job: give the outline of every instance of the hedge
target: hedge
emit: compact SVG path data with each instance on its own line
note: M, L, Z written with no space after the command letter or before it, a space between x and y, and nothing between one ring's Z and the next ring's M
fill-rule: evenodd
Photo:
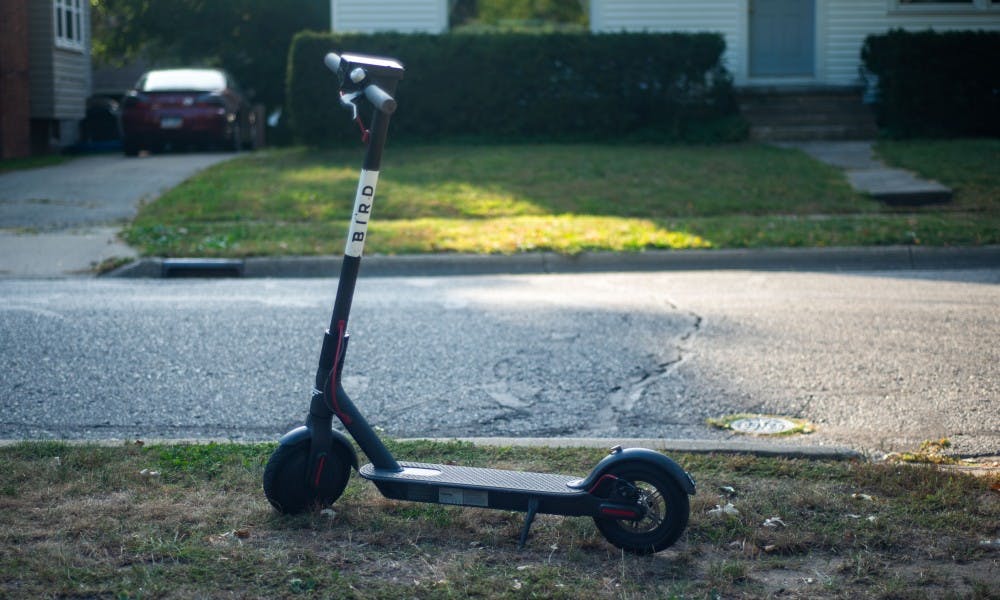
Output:
M894 30L885 34L868 36L862 50L862 58L866 68L878 77L876 115L880 126L893 137L932 136L1000 136L1000 32L970 31L942 32L912 32Z
M304 32L296 36L290 49L286 97L294 133L299 141L310 144L330 144L358 138L338 102L335 79L321 61L328 51L347 51L399 58L407 70L396 94L400 105L392 121L392 139L575 140L634 139L715 141L743 137L747 129L739 115L730 76L720 64L725 42L718 34L454 34L440 35L406 34L339 35Z

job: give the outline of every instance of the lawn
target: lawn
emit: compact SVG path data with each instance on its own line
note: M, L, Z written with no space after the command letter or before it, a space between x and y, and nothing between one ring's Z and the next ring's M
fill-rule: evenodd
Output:
M906 166L924 156L929 174L957 187L956 200L946 206L904 210L889 208L851 191L842 173L796 151L755 144L710 146L606 145L482 145L390 146L387 150L366 252L388 254L439 252L509 253L542 250L570 253L592 250L633 251L656 248L733 248L787 246L842 246L894 244L969 245L1000 243L1000 176L988 161L1000 159L1000 141L958 142L932 146L921 154L919 143L883 144L878 148ZM126 232L126 239L148 256L231 256L336 254L341 252L353 201L362 150L316 150L293 148L254 153L205 171L146 206ZM955 153L949 144L969 151ZM971 154L978 162L964 161Z
M525 549L516 548L522 514L385 500L356 474L331 512L281 517L266 503L260 484L264 464L274 444L140 445L133 442L114 447L29 442L0 448L0 523L0 597L222 598L721 598L785 596L803 598L995 598L1000 580L996 565L1000 517L1000 476L976 477L933 467L894 463L836 462L726 455L673 455L698 480L688 530L674 547L651 557L626 556L605 542L589 519L539 515ZM584 474L604 454L603 450L479 447L466 443L388 442L395 453L413 460Z
M57 165L72 159L64 155L45 155L22 158L16 158L0 159L0 174L8 172L52 166Z

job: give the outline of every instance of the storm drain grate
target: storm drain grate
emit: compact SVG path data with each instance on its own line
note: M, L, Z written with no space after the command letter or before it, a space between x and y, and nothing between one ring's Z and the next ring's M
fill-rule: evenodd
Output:
M772 435L790 432L797 428L797 424L787 419L772 417L749 417L735 420L728 425L733 430L742 433L762 435Z
M807 434L815 431L815 426L804 419L767 415L740 414L717 418L711 418L706 421L711 426L744 434L763 436L778 436L794 434Z
M244 261L236 259L182 259L165 259L162 264L161 276L165 278L219 278L242 277L244 268Z

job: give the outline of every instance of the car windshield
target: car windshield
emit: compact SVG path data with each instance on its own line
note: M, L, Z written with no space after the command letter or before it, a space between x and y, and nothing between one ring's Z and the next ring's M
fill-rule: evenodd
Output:
M223 90L226 86L225 77L220 71L208 70L182 69L184 70L153 71L146 74L139 83L138 88L145 92L172 91L202 91L207 92Z

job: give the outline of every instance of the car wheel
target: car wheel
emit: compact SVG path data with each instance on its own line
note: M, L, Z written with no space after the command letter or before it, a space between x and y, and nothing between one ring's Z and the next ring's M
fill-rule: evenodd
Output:
M138 156L141 148L138 140L133 137L125 137L123 140L123 151L125 156L132 157Z
M242 142L242 135L240 126L238 124L233 126L231 134L231 138L228 145L230 151L234 152L238 152L241 150Z

